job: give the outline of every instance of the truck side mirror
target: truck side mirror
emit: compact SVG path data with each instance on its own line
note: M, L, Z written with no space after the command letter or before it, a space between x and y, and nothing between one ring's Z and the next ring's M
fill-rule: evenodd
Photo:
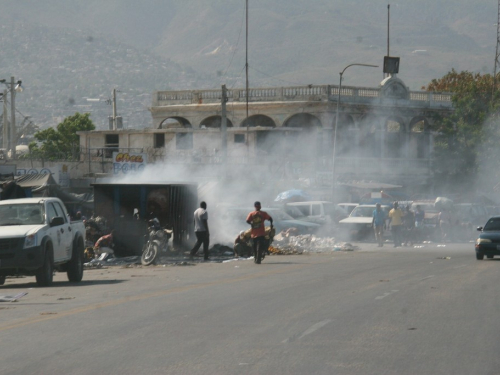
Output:
M483 229L483 227L477 227L477 231L482 231Z
M50 227L60 226L64 224L64 218L62 217L53 217L50 221Z

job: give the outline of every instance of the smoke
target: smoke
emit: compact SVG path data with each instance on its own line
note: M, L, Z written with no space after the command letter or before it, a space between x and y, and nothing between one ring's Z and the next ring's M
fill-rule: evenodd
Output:
M225 163L221 146L221 133L216 129L197 129L166 141L163 148L155 150L156 155L141 173L117 178L118 183L190 183L198 185L198 202L205 201L208 207L211 243L231 244L241 230L249 229L245 221L247 214L253 210L253 203L260 200L263 208L281 206L273 201L280 192L291 189L304 189L316 200L333 200L331 184L333 152L333 127L335 119L334 113L323 125L314 115L303 116L281 128L250 127L249 144L234 141L242 138L246 141L246 128L229 128L228 135L227 163ZM427 159L430 155L430 135L418 121L411 127L396 116L378 118L373 114L368 114L356 123L348 116L340 118L337 136L335 166L337 181L346 182L363 180L397 184L419 191L427 181L422 177L427 170ZM179 138L191 138L187 149L179 150ZM239 208L240 217L228 216L229 208ZM336 196L337 201L349 201L349 195ZM415 176L411 176L411 169L416 167ZM330 177L321 179L322 174Z

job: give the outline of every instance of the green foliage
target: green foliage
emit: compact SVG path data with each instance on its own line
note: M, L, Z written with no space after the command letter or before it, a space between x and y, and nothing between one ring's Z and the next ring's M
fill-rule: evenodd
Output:
M48 160L68 160L78 158L79 141L79 137L75 132L82 131L90 131L96 128L91 120L89 113L82 114L77 112L75 115L65 118L64 121L57 125L57 130L53 128L48 128L38 132L34 136L37 142L33 142L29 145L31 156Z
M433 125L437 133L435 140L435 175L438 185L459 186L466 189L472 188L479 173L486 168L484 155L488 155L487 159L492 159L490 155L497 155L496 150L500 134L492 124L497 116L500 100L498 93L493 94L493 76L487 74L483 75L466 71L460 72L453 70L440 79L434 79L425 89L429 91L442 92L446 91L454 93L452 99L455 111L451 116L438 118Z

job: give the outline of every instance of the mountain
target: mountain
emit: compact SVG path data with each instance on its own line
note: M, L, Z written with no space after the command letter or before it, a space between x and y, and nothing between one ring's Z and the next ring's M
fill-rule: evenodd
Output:
M243 87L245 83L245 0L65 0L26 0L13 2L3 2L0 8L0 78L8 79L12 75L22 80L26 91L16 96L17 109L43 127L56 125L62 118L75 112L91 111L93 120L99 128L105 128L112 108L104 103L113 88L118 88L118 114L123 116L125 128L150 127L151 117L147 109L151 104L151 93L156 90L177 89L214 88L226 83L230 87ZM383 56L387 54L387 2L376 0L249 0L249 72L251 87L317 84L338 84L339 72L350 63L364 63L382 65ZM399 77L412 89L417 89L452 69L492 73L495 55L497 3L483 0L415 0L390 4L390 55L401 57ZM382 68L351 67L344 75L344 85L375 86L383 79Z

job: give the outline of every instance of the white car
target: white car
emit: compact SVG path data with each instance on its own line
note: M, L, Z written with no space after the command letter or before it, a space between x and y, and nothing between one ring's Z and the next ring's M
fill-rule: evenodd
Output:
M370 235L374 235L372 226L373 218L373 211L376 209L376 205L359 205L354 208L349 216L339 222L340 231L343 236L346 236L350 239L365 239ZM387 205L382 205L381 208L385 212L387 217L391 207Z

